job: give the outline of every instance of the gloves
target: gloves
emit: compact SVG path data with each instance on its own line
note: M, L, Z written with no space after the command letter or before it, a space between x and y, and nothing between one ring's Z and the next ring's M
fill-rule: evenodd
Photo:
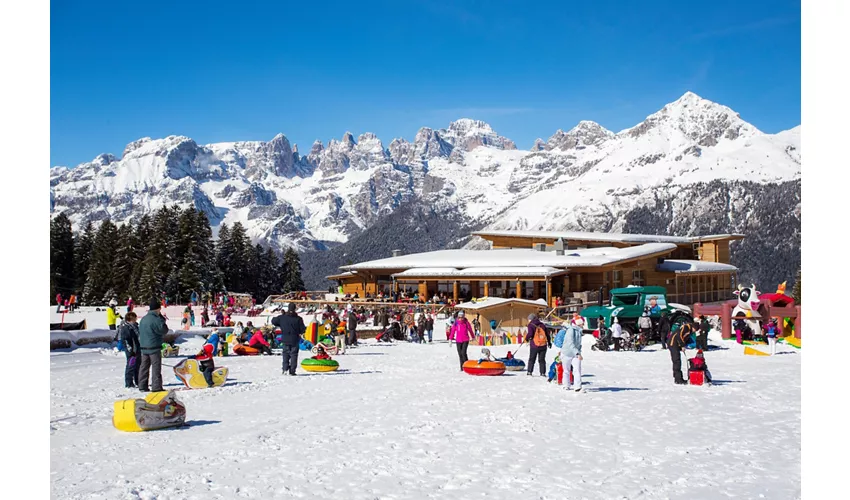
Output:
M131 356L128 361L128 364L130 367L134 367L136 363L136 358L135 356Z

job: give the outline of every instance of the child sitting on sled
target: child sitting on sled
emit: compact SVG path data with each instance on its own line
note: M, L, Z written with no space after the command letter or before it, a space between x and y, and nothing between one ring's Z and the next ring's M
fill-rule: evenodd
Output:
M331 359L331 358L327 353L325 349L323 344L320 343L316 345L316 355L312 358L315 359L320 360Z
M691 383L695 385L701 385L702 381L699 376L692 377L692 372L696 374L701 372L704 379L707 384L711 385L712 379L710 372L705 361L703 351L699 348L695 357L688 360L688 372Z
M213 355L214 353L214 348L213 344L207 343L203 345L202 350L193 358L199 362L199 369L202 373L209 387L213 387L214 383L213 384L212 374L215 368Z
M483 358L480 358L478 361L479 364L486 361L493 361L493 359L490 352L488 348L482 348L481 351Z

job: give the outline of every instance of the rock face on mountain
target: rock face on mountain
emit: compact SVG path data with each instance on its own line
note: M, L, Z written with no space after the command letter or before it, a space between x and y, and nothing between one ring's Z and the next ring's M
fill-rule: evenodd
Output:
M384 220L395 220L401 234L417 234L413 229L400 227L428 219L425 215L387 219L403 207L406 213L426 214L437 208L451 244L459 244L456 233L473 229L561 229L665 233L686 235L734 231L748 235L733 247L733 262L742 268L741 277L751 281L792 279L799 263L801 127L771 135L760 132L730 109L689 92L633 127L615 134L595 122L583 121L565 133L559 130L546 141L538 139L530 151L519 151L511 140L500 136L487 123L469 119L457 120L444 129L420 128L412 142L398 137L386 146L374 133L346 134L325 144L317 140L306 155L301 155L281 133L267 142L251 141L199 145L187 137L143 138L128 144L120 159L106 153L74 168L55 167L50 170L51 213L66 212L77 227L89 221L131 222L165 204L194 205L207 213L214 225L242 221L252 239L280 249L294 245L299 251L328 250L356 237L387 238ZM332 266L312 274L331 273L344 262L327 264L340 250L312 260ZM428 247L420 241L413 248Z

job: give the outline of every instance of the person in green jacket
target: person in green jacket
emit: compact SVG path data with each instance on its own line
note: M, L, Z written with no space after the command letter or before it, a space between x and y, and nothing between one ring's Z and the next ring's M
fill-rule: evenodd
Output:
M150 308L148 314L139 322L139 340L141 355L141 361L139 370L138 387L143 392L149 392L149 373L153 371L150 386L153 392L162 391L161 356L163 337L168 331L165 319L160 313L161 303L155 298L150 301Z

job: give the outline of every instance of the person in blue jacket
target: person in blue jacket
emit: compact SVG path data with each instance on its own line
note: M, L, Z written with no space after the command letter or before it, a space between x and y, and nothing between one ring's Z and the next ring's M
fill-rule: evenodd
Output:
M572 368L573 374L573 385L569 384L569 377L567 377L567 389L578 392L582 390L581 371L581 363L583 359L581 354L582 350L582 334L581 329L573 325L566 329L566 333L560 355L561 361L563 365L565 373L569 373L570 368Z

